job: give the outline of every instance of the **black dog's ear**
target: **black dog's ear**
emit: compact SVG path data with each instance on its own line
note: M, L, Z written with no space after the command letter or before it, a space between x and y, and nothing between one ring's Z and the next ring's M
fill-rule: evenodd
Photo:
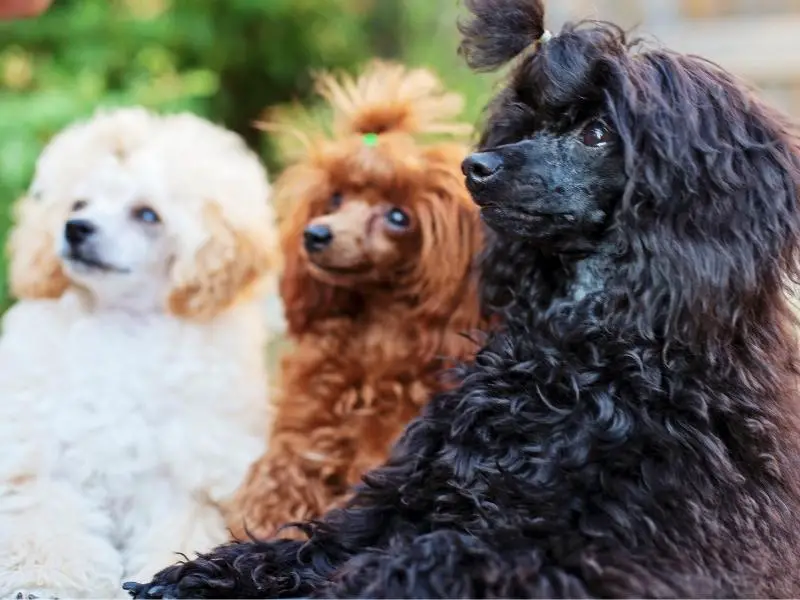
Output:
M699 335L728 344L727 335L739 330L731 325L743 322L742 305L753 311L766 311L765 301L783 296L786 279L797 273L800 248L800 165L793 123L763 102L734 77L702 59L665 52L651 52L639 56L626 84L630 93L613 96L618 131L623 139L627 165L631 165L629 186L619 205L618 228L623 237L619 246L631 254L620 289L621 295L641 294L647 289L646 318L641 315L641 303L623 301L633 322L660 323L660 329L690 345Z
M515 57L544 34L544 5L542 0L466 0L465 5L472 16L471 20L459 22L458 27L463 37L459 47L459 54L463 55L468 65L476 71L489 71L497 69Z

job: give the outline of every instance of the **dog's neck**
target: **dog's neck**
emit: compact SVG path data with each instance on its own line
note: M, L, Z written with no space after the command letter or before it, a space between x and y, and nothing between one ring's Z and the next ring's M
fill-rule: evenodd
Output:
M365 297L363 305L363 310L358 320L362 323L368 323L380 327L388 321L392 321L403 323L408 326L412 320L411 317L413 314L415 306L413 299L406 298L396 293L388 293L384 294L372 294Z
M602 251L581 258L571 264L571 279L566 287L565 299L570 300L576 303L580 302L590 295L602 292L606 285L610 274L612 261L608 252Z
M166 294L152 286L145 285L136 290L126 289L117 290L113 289L104 289L100 292L85 286L75 285L74 289L85 311L90 312L125 313L131 315L146 316L164 314L166 310Z
M513 314L527 313L534 318L542 317L550 318L558 314L564 316L572 314L577 310L582 313L603 301L608 284L614 273L614 262L612 244L607 244L590 253L572 254L540 254L536 260L532 270L526 273L520 273L519 288L513 295L515 299L510 309Z

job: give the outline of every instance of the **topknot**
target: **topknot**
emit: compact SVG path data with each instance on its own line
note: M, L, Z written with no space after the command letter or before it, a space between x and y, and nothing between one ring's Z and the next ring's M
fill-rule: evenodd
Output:
M469 66L476 71L493 71L508 62L540 40L546 41L547 35L544 22L545 12L542 0L465 0L465 5L471 16L470 20L458 24L463 37L459 49Z
M472 130L469 125L454 121L463 108L463 98L457 94L444 91L438 78L429 70L422 68L409 69L402 65L376 60L371 62L358 78L344 74L337 76L331 73L321 73L316 76L316 90L330 105L333 110L333 131L335 135L382 133L401 131L411 134L467 134Z
M315 75L315 92L326 101L328 111L323 123L308 110L273 110L267 120L256 124L260 129L280 134L287 134L300 144L301 148L286 145L287 139L281 136L283 159L291 161L298 158L322 139L339 138L354 135L377 135L395 132L403 132L410 135L444 135L454 137L467 137L474 131L471 125L456 120L463 107L463 98L459 94L445 91L436 75L424 68L408 68L400 64L373 59L358 77L342 73L321 72Z

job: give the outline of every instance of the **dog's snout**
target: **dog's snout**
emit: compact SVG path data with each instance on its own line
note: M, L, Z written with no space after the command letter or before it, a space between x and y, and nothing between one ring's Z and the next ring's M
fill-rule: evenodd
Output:
M503 166L503 161L500 155L494 152L477 152L469 155L462 163L462 171L469 181L480 184L487 182L501 170Z
M304 243L305 247L308 252L316 252L321 250L328 246L333 239L333 234L331 230L328 226L320 224L313 224L306 227L304 231Z
M65 237L68 243L72 246L77 246L93 234L97 230L91 222L84 219L73 219L68 221L65 226Z

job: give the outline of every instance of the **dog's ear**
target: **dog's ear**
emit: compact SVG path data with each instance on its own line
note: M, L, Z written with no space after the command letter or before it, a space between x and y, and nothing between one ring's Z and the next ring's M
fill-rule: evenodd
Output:
M34 194L20 199L15 206L14 211L16 224L10 234L7 246L7 252L9 259L9 283L12 296L18 299L52 299L60 297L68 287L69 282L63 270L61 261L57 255L54 235L57 224L54 220L56 209Z
M457 144L438 144L424 150L425 170L420 199L416 205L422 243L416 275L420 303L417 309L421 319L446 320L470 330L479 324L478 274L476 260L483 245L483 231L478 210L465 187L460 169L461 162L466 154L466 149Z
M281 221L281 247L284 260L284 268L280 281L280 290L289 333L296 336L305 333L315 321L340 315L344 316L351 315L358 310L359 297L354 292L320 282L311 275L307 260L302 251L304 229L312 219L322 214L329 194L325 183L319 179L318 174L304 163L299 163L286 169L276 183L276 197L279 207L284 208L284 217Z
M260 282L267 273L278 266L279 256L274 222L271 209L267 209L267 199L265 198L265 212L260 215L241 216L236 225L217 203L209 203L204 206L201 217L202 226L198 230L201 234L183 242L181 251L172 268L171 275L173 286L168 299L168 308L172 313L182 317L204 320L212 318L228 308Z

